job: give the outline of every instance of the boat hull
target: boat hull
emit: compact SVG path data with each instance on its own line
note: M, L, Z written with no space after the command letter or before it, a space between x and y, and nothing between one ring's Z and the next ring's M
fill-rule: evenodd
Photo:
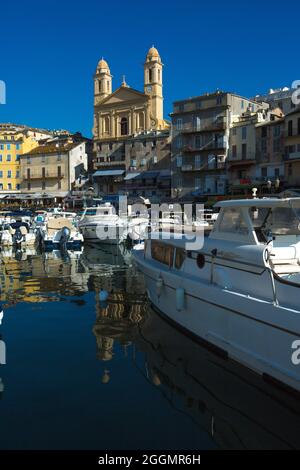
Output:
M144 274L150 301L157 310L186 332L197 338L205 345L211 345L217 353L231 358L256 372L265 376L288 388L300 391L300 366L293 362L294 342L300 339L300 314L294 310L276 305L270 300L255 299L251 296L231 291L212 283L202 282L198 279L184 278L173 273L157 269L144 259L142 252L135 252L134 256L140 269Z

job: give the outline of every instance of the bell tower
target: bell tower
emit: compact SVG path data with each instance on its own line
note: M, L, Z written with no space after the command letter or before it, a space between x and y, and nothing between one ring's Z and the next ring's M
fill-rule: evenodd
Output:
M144 91L151 99L151 127L158 129L162 129L164 127L163 112L163 106L162 77L163 65L159 54L157 49L153 46L148 51L144 65Z
M101 102L105 97L109 96L112 92L112 75L110 74L110 70L108 65L106 61L102 58L99 62L94 77L94 104L95 106Z

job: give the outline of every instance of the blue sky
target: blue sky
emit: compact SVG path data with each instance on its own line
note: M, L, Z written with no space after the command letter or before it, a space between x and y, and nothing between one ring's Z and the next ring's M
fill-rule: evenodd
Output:
M44 128L64 128L90 135L93 121L93 75L98 61L102 56L108 61L113 77L113 88L120 86L122 74L126 75L127 84L137 89L143 90L143 64L147 50L154 44L158 49L165 65L164 76L165 117L172 111L172 101L220 89L248 96L263 93L271 87L290 86L293 80L300 79L299 60L299 6L294 0L288 3L254 0L250 2L224 1L173 0L149 1L124 0L44 1L29 0L21 2L17 0L0 6L1 26L1 45L0 80L6 81L7 93L7 105L0 105L0 122L16 122Z

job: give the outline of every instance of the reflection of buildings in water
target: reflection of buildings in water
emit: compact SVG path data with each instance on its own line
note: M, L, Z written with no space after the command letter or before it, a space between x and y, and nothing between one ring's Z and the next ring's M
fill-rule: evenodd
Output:
M125 249L122 245L100 245L102 244L92 245L85 245L80 261L84 271L86 271L92 274L99 274L104 272L108 274L112 272L116 269L124 267L131 264L131 255L129 251Z
M113 357L113 347L116 339L124 348L124 352L137 333L136 328L144 317L147 306L147 301L142 276L130 267L123 271L115 273L111 276L96 277L93 279L96 299L96 321L92 331L96 337L98 353L98 359L105 361L110 361ZM102 289L109 293L108 301L104 302L99 301L99 294Z
M82 273L79 267L79 262L81 253L76 252L63 254L57 250L49 253L38 254L31 249L18 252L1 252L1 265L0 269L1 291L1 300L14 304L19 301L34 302L40 302L52 300L59 300L54 296L50 297L46 295L48 292L68 295L80 294L87 291L88 279L88 274Z
M3 341L0 336L0 366L6 364L6 346L4 341ZM2 379L0 376L0 399L4 390L4 384Z
M201 428L205 428L221 448L242 449L263 449L300 448L300 404L298 398L287 394L265 383L259 376L237 364L225 360L208 351L172 327L152 311L141 325L141 334L134 339L138 349L144 351L146 355L145 374L149 381L160 388L163 395L171 405L189 415Z

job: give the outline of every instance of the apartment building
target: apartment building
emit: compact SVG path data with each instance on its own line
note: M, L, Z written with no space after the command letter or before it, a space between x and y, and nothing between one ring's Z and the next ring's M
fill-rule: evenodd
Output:
M292 111L296 108L296 104L294 102L293 98L296 88L282 87L283 88L271 89L265 94L261 95L257 95L252 99L260 103L268 103L271 109L280 109L283 113L285 115Z
M284 137L285 153L284 152L285 159L285 178L287 182L289 187L295 186L300 187L300 107L298 107L285 116L284 133L285 139Z
M273 184L277 180L283 183L285 179L284 156L284 137L285 119L278 109L276 113L271 113L271 119L265 121L257 124L256 129L256 181L263 183L270 180Z
M64 197L72 190L78 190L82 187L86 180L86 174L88 166L88 156L86 150L86 141L74 142L70 140L46 142L42 145L40 145L26 154L21 156L20 161L20 168L22 181L21 190L27 193L38 193L47 194L58 197Z
M268 104L262 104L232 93L217 91L216 92L175 102L172 115L172 196L177 197L193 192L203 196L212 195L225 195L228 184L228 177L226 168L229 152L229 141L231 124L247 111L255 113L262 108L268 109Z
M14 124L8 124L2 123L0 126L0 193L9 195L10 194L20 192L22 178L20 164L20 159L23 154L30 151L39 145L39 141L43 139L51 138L52 134L48 131L40 129L36 129L25 126Z
M161 131L144 131L138 134L132 136L128 136L125 142L119 143L118 142L102 143L97 146L99 150L96 158L94 162L95 173L93 175L95 191L99 194L113 194L126 189L126 182L134 178L140 174L149 171L169 170L170 175L171 147L171 139L169 129ZM121 159L122 165L119 164Z
M284 119L282 111L279 109L271 111L266 109L262 109L254 113L248 112L239 117L232 125L230 131L230 141L227 168L231 192L236 192L246 190L254 186L258 186L264 184L267 180L275 181L277 178L284 179L284 170L283 157L284 141L283 137Z

